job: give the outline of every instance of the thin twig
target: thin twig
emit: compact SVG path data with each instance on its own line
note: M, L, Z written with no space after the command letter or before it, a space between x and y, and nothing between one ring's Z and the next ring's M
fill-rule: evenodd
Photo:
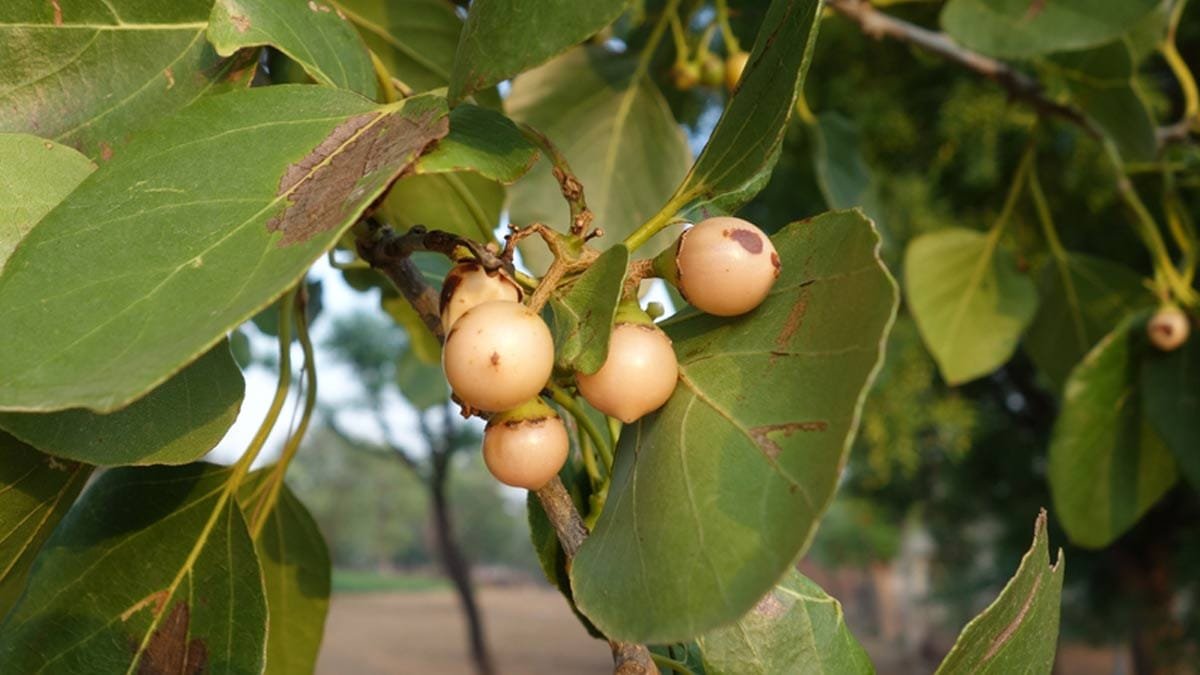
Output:
M518 123L518 127L524 136L543 151L552 165L552 172L559 184L562 195L569 205L571 218L570 233L576 236L583 236L590 226L593 219L593 213L587 206L583 185L572 170L565 156L545 134L524 123Z
M1100 137L1101 133L1079 109L1048 98L1037 80L1003 62L963 47L943 33L929 30L891 16L876 9L866 0L824 0L829 8L858 24L864 34L877 39L887 37L920 47L991 79L1008 91L1011 97L1033 106L1040 114L1061 118L1078 126L1091 136Z

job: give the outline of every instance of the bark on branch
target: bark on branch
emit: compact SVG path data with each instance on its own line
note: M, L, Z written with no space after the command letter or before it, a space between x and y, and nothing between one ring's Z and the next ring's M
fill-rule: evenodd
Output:
M944 33L929 30L891 16L874 8L868 0L825 0L827 6L837 13L855 22L863 33L876 39L889 38L914 45L991 79L1004 88L1012 98L1027 103L1045 116L1057 117L1076 125L1090 135L1099 138L1102 134L1078 108L1049 99L1037 80L1003 62L962 47Z
M555 477L550 482L535 493L555 530L557 536L566 556L569 569L577 552L587 536L587 530L568 492L559 478ZM643 645L609 640L614 662L614 672L618 675L647 675L659 672L651 657L649 650Z

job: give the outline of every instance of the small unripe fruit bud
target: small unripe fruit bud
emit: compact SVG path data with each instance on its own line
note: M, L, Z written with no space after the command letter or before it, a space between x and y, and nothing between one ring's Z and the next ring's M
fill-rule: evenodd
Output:
M1152 316L1147 325L1147 332L1150 342L1159 350L1168 352L1173 351L1181 346L1188 340L1190 333L1190 321L1188 315L1181 309L1172 305L1162 307Z
M605 363L595 374L578 373L576 378L580 393L595 408L626 423L630 423L659 408L669 400L677 384L678 372L677 359L667 335L646 317L644 322L633 323L619 322L614 326Z
M749 53L742 51L728 56L725 65L725 84L727 89L730 93L734 93L738 85L749 59Z
M504 300L519 302L522 298L522 290L503 270L488 271L482 265L472 262L463 262L454 266L447 275L443 284L440 300L440 307L443 331L448 333L459 317L471 308L490 300Z
M443 368L449 385L464 405L483 411L496 412L510 409L535 397L545 385L552 372L554 356L553 338L543 319L524 305L513 301L495 300L480 304L461 316L448 334L443 351Z
M681 91L686 91L692 89L700 82L701 74L701 68L697 63L689 62L676 63L671 70L671 75L674 86Z
M700 78L703 85L709 87L719 87L723 84L725 76L725 62L718 56L710 52L706 54L700 66Z
M537 398L517 408L491 417L484 433L483 452L485 463L494 477L506 485L534 490L540 489L556 475L565 463L568 456L569 441L566 429L560 417L542 399Z
M658 268L667 267L666 274L689 303L704 312L719 316L736 316L753 310L766 298L780 273L781 263L776 249L768 236L750 222L734 217L715 217L704 220L684 232L680 237L674 251L666 250L655 263ZM674 265L672 270L669 261L672 254Z

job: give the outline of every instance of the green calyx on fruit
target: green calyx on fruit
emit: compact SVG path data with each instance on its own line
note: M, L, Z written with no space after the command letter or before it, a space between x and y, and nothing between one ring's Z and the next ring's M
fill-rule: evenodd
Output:
M1190 335L1190 320L1187 314L1177 306L1167 305L1158 309L1148 322L1146 329L1149 340L1157 349L1167 352L1173 351L1186 343Z
M769 237L754 225L740 218L723 216L705 219L682 233L675 246L664 251L654 261L654 271L675 286L687 301L701 311L718 316L736 316L753 310L766 298L780 273L781 263L777 252Z
M443 331L448 333L454 324L465 312L478 305L491 300L503 300L521 302L523 294L519 285L502 270L489 271L477 262L461 262L453 267L447 274L443 283L440 301L440 309Z
M720 87L725 81L725 62L718 56L710 52L706 52L700 64L700 81L704 86L713 88Z
M748 62L749 58L749 52L740 51L729 55L726 60L724 72L726 89L731 93L735 92Z
M602 367L593 374L577 373L576 379L580 393L595 408L626 423L630 423L664 405L673 393L678 380L678 362L669 338L635 303L623 303L618 309L616 322L611 335L607 358Z
M461 316L447 335L443 351L443 368L450 387L465 406L482 411L497 412L511 409L535 397L547 383L553 369L554 349L551 333L541 317L521 303L504 300L491 300L475 306Z
M700 65L691 61L676 62L672 67L670 73L671 78L674 85L678 90L685 91L690 90L700 83L702 74Z
M563 421L539 396L515 408L493 416L487 424L483 442L483 454L486 466L495 478L506 485L534 490L540 489L558 473L567 460L569 448L568 435Z

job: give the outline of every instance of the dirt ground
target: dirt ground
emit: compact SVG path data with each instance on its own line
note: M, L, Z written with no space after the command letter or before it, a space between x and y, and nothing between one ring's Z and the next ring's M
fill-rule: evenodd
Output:
M454 593L446 589L423 592L334 595L316 673L320 675L380 675L384 674L471 675L465 637L465 628ZM539 675L611 673L611 661L606 644L589 637L554 589L534 587L483 588L479 596L491 646L500 674Z

